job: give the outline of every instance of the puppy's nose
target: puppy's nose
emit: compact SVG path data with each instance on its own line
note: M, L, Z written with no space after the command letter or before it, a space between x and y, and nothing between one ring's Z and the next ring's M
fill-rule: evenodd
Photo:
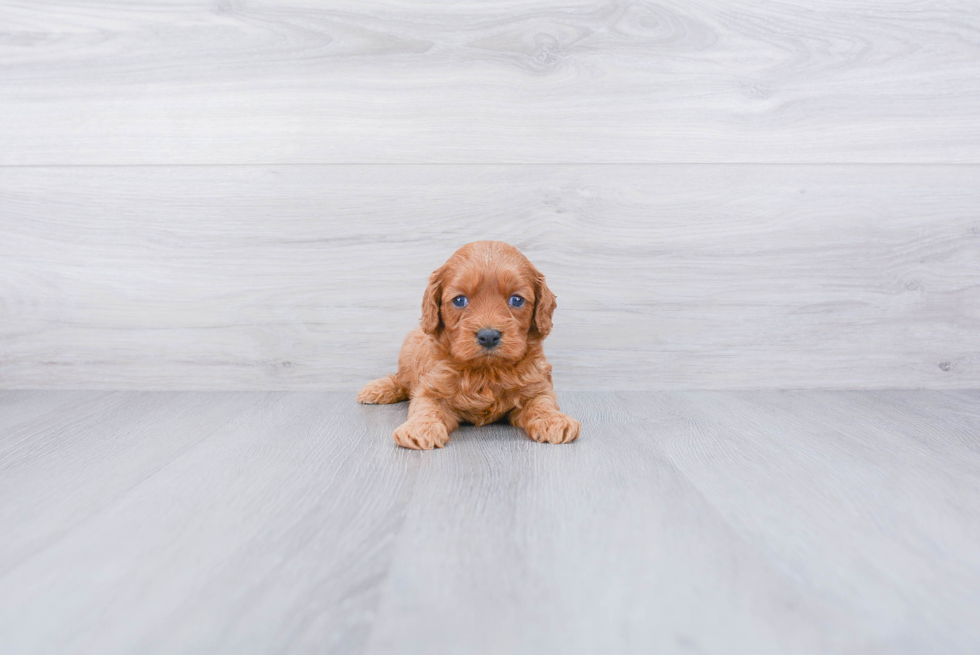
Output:
M482 347L490 349L497 347L499 345L501 338L501 332L495 329L483 328L476 334L478 342Z

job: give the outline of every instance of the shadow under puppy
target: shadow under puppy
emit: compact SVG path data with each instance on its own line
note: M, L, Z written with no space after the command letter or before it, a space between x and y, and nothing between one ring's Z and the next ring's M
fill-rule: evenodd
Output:
M431 275L423 298L420 328L408 334L400 351L397 373L368 383L358 394L357 401L370 404L388 404L410 399L407 421L393 432L397 444L412 449L430 449L444 446L462 421L482 426L507 417L512 424L524 429L535 442L567 443L579 437L580 422L560 412L552 386L551 367L543 355L542 342L550 331L556 302L541 273L514 247L500 241L481 241L464 245Z

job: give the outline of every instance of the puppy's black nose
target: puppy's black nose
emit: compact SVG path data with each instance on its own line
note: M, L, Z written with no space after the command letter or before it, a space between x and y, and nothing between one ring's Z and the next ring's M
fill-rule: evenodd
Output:
M494 329L485 328L480 330L476 335L478 342L482 347L490 349L497 347L499 345L501 338L501 332Z

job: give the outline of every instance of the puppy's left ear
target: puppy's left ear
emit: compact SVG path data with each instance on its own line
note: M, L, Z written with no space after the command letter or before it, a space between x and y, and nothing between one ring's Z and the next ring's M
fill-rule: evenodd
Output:
M420 326L425 333L436 336L443 326L441 315L442 281L445 270L445 265L432 273L422 301L422 314L420 322Z
M552 316L556 307L556 297L546 285L545 276L535 269L534 273L535 281L535 302L534 313L531 328L531 335L543 339L549 334L552 328Z

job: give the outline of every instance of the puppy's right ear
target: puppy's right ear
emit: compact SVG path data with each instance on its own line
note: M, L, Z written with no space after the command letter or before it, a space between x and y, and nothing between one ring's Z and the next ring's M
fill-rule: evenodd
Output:
M425 333L436 336L444 326L441 317L442 278L446 267L441 267L431 274L428 285L423 296L420 326Z

